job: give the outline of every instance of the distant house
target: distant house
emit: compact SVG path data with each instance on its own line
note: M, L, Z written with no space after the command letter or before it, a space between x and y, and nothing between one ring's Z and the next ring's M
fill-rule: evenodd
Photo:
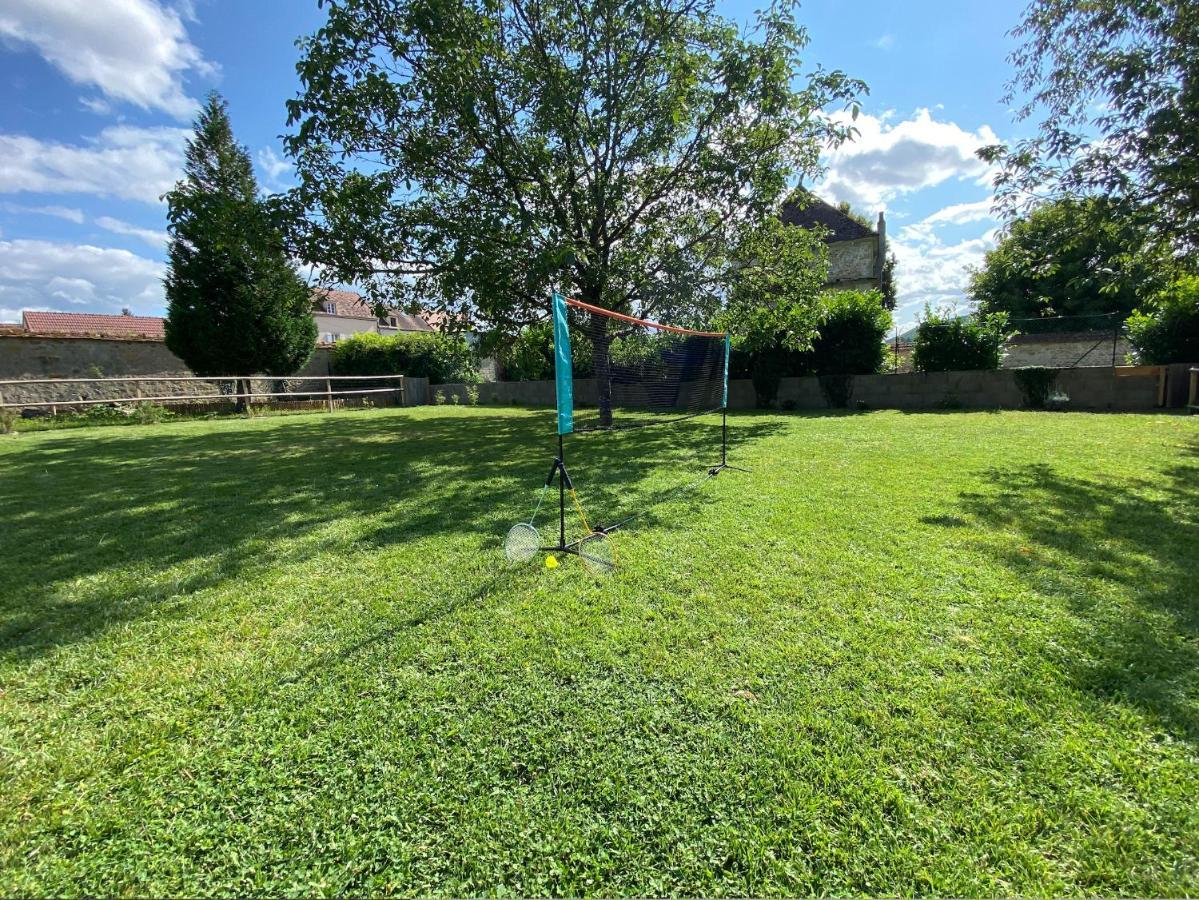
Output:
M1007 340L1004 357L1001 364L1003 368L1016 368L1028 366L1040 366L1062 368L1119 366L1133 351L1132 345L1119 330L1018 334Z
M328 289L315 289L312 294L313 314L318 328L318 343L331 344L353 334L371 332L388 335L403 332L431 332L437 330L425 317L412 315L389 309L384 317L377 316L370 305L357 292Z
M809 194L805 205L790 201L783 206L781 215L783 223L809 229L820 228L824 230L829 260L827 287L848 290L863 290L880 289L887 252L886 225L883 213L879 212L876 230L869 228L835 207Z
M369 305L354 291L318 289L312 292L312 309L318 332L318 344L331 344L351 334L366 332L393 334L404 332L431 332L437 330L426 318L392 310L382 317L376 316ZM165 318L154 316L116 315L47 311L24 311L20 326L3 326L7 333L29 336L72 337L163 341L165 337Z

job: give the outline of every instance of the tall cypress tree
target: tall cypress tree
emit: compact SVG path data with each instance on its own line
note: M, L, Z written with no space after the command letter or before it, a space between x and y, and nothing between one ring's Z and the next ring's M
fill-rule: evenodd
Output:
M282 236L259 195L248 151L234 140L225 101L213 91L196 121L194 137L187 142L185 176L166 196L171 237L168 272L165 282L168 310L165 329L167 346L198 375L215 376L262 374L285 377L304 365L315 347L316 333L308 287L296 272L286 252Z

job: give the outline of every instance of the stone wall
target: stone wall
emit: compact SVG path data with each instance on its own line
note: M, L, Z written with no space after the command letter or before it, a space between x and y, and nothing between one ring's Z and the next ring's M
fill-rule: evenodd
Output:
M1007 341L1002 366L1008 368L1035 366L1066 368L1078 366L1095 367L1111 367L1113 363L1113 333L1109 331L1083 334L1055 335L1018 335ZM1132 354L1133 348L1126 338L1119 336L1115 342L1114 360L1116 365L1123 365L1126 358Z
M856 376L849 406L881 409L1020 408L1025 402L1011 370ZM1158 384L1156 377L1120 377L1114 368L1089 367L1061 370L1056 385L1067 399L1061 405L1063 409L1082 410L1143 411L1157 408ZM506 382L478 385L478 402L482 405L554 406L555 382L549 381ZM786 378L781 381L777 405L784 409L825 409L829 407L817 378ZM751 380L734 380L729 383L729 408L750 410L757 405ZM456 396L461 404L469 402L467 388L462 384L429 386L430 401L439 391L448 403ZM581 406L594 405L596 393L593 379L580 379L575 382L576 403Z
M834 242L828 245L829 263L828 283L834 287L848 289L869 289L878 287L877 274L877 257L879 240L875 235L855 240Z
M192 382L173 380L193 375L182 362L170 352L162 341L56 337L52 338L17 335L0 335L0 380L66 378L159 377L163 380L142 384L141 389L146 396L189 394L219 394L221 389L218 381ZM0 386L5 403L62 402L67 405L71 400L112 398L135 395L138 386L128 383L100 384ZM330 349L319 346L298 375L320 376L329 374ZM266 390L273 381L263 379L254 381L254 390ZM314 383L291 383L286 390L312 389Z

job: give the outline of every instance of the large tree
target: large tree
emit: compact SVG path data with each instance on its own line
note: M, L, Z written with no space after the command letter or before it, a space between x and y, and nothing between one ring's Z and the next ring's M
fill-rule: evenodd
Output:
M980 155L1003 166L997 184L1002 202L1013 214L1048 197L1102 195L1118 199L1130 208L1153 208L1157 233L1177 250L1190 253L1199 248L1199 55L1199 4L1192 0L1033 0L1014 35L1023 42L1010 58L1016 70L1004 102L1017 103L1018 120L1036 120L1036 134L1009 147L985 147Z
M1149 224L1140 217L1128 214L1122 204L1098 198L1049 202L1011 223L994 248L986 254L983 266L972 275L969 293L983 312L1006 312L1014 319L1115 314L1123 320L1145 299L1167 283L1171 260L1160 248ZM1063 330L1110 327L1097 318L1088 325L1086 320L1063 320Z
M556 287L597 306L647 315L703 318L718 308L739 267L779 265L741 252L751 230L776 214L779 198L797 176L814 176L822 147L846 138L852 129L824 113L831 104L854 109L863 85L836 71L798 75L806 34L793 18L794 3L780 2L745 30L717 15L711 0L341 0L330 4L327 24L305 43L298 70L304 89L288 106L295 133L287 143L301 182L291 201L308 215L300 239L304 254L335 279L367 284L376 301L431 304L494 328L515 329L545 317L550 291ZM595 360L606 357L606 348L596 341Z
M315 347L316 333L308 287L295 271L281 234L260 197L247 150L234 141L225 103L215 92L210 94L195 124L195 131L187 146L184 178L166 196L171 239L166 287L167 300L166 343L196 374L206 376L265 374L275 376L291 375L305 363Z

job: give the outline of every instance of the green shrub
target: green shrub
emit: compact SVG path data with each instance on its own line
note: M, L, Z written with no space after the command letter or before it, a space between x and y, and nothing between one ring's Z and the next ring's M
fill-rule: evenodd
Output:
M403 375L427 378L432 383L476 383L480 381L476 355L464 338L458 335L435 333L411 333L386 336L368 332L350 336L335 345L330 367L334 375Z
M848 408L854 385L854 375L847 373L831 373L818 376L818 382L822 395L830 408Z
M129 411L129 417L137 424L157 424L168 419L174 418L174 413L162 405L147 401L140 401Z
M838 291L823 295L821 318L811 352L803 354L802 365L815 375L844 375L873 374L882 368L885 355L884 339L892 324L891 315L885 307L882 295L876 291Z
M0 409L0 434L9 434L15 432L15 424L18 417L16 411L10 408Z
M554 377L554 355L551 321L545 321L524 328L499 350L503 381L549 380ZM593 344L581 330L572 330L571 339L572 366L575 378L588 378L594 374ZM615 359L616 348L615 343L611 353Z
M934 313L926 309L925 319L920 323L913 346L912 364L915 371L928 372L998 369L1001 362L1004 342L1011 333L1007 326L1007 313L976 314L965 318L954 318Z
M1058 373L1057 369L1045 367L1032 366L1013 369L1013 376L1022 394L1024 405L1029 408L1038 409L1046 408L1053 393Z
M1127 321L1129 338L1141 363L1151 365L1199 362L1199 276L1187 275L1178 278L1167 288L1155 296L1147 306L1134 312Z

